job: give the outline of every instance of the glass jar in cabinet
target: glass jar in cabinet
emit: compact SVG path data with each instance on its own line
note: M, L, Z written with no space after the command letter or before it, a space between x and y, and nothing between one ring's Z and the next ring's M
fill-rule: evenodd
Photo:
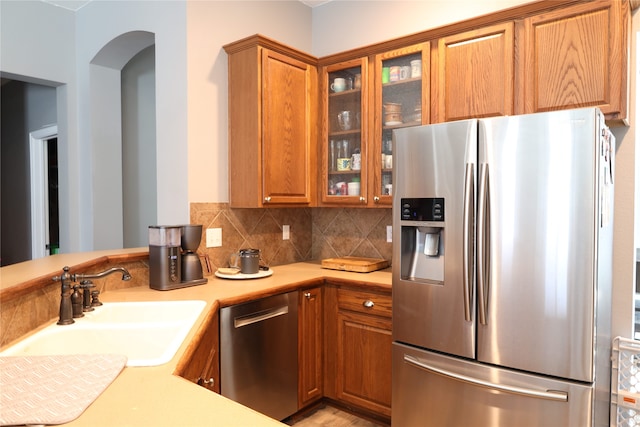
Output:
M430 64L429 55L430 49L428 42L375 55L375 95L373 141L371 148L371 161L372 181L370 198L377 205L391 205L393 190L392 174L393 168L393 155L392 138L394 129L425 124L429 122L429 84Z
M366 177L367 133L367 94L366 90L367 74L366 57L323 67L322 80L323 105L322 153L322 202L326 205L337 204L366 205L367 183Z

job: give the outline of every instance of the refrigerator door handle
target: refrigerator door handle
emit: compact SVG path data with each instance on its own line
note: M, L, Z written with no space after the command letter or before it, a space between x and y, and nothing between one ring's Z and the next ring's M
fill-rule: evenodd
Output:
M474 202L475 185L474 180L474 163L467 163L465 172L463 232L464 237L463 244L463 274L464 278L463 283L464 307L465 321L470 322L472 321L471 309L473 278L474 271L472 247L473 243L473 225L475 221Z
M488 251L489 249L489 230L488 209L489 205L488 172L488 165L484 162L480 167L478 206L477 237L477 252L478 256L477 265L478 272L477 279L478 304L479 308L478 314L480 324L487 325L487 302L488 289L486 289L489 280L487 276L489 261Z
M513 394L522 395L529 397L544 399L562 402L568 402L568 396L567 392L550 390L544 391L502 384L498 384L463 375L429 365L410 355L404 354L404 361L412 366L455 380L481 387Z

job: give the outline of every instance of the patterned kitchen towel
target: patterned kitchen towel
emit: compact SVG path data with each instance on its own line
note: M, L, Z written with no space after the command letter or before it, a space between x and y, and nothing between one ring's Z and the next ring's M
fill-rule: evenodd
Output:
M74 420L108 387L124 368L127 360L126 356L109 354L81 354L83 355L23 356L0 357L0 425L62 424Z

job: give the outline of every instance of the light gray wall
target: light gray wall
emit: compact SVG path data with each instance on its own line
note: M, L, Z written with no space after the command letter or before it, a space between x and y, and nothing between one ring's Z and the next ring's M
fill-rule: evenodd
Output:
M80 202L77 191L77 179L69 179L80 167L74 145L76 140L77 104L75 77L76 66L75 57L75 16L73 12L38 1L28 0L26 1L0 1L0 71L3 77L17 77L21 80L55 86L57 90L58 147L60 178L60 228L61 248L66 251L80 249L80 240L79 225L81 221Z
M186 2L140 1L114 2L99 1L90 3L76 13L77 33L83 36L76 39L76 50L78 69L77 77L79 97L87 102L95 96L98 88L92 84L92 62L104 46L121 35L134 31L152 33L155 39L156 71L156 134L157 202L158 222L166 224L185 223L189 217L187 178L187 104L186 51ZM78 146L79 157L87 159L96 158L96 150L103 150L109 142L101 140L99 145L93 127L98 125L103 129L121 129L120 117L111 117L112 108L100 109L100 105L92 104L90 109L83 109L78 112L78 130L79 140L84 142ZM101 203L97 189L105 191L108 186L104 181L93 181L96 188L91 188L92 176L105 177L93 171L98 165L91 161L83 171L82 186L79 190L95 209L85 212L90 226L82 231L92 236L84 243L89 250L100 244L93 238L95 233L102 233L102 223L92 222L95 217L111 209L114 205ZM112 143L114 151L120 149L120 139ZM113 70L119 67L111 65Z
M100 65L90 64L103 47L120 35L133 31L153 33L155 39L156 71L157 223L176 224L189 222L189 201L227 201L227 91L226 57L221 45L258 32L307 51L311 50L311 9L297 1L202 1L194 2L149 0L119 2L93 1L74 13L63 8L38 1L0 1L0 70L5 76L11 74L50 81L57 85L61 158L64 174L61 179L61 252L72 252L112 247L104 232L115 218L116 204L110 189L118 186L106 180L99 169L110 169L98 161L104 153L109 154L107 136L116 138L121 123L95 100L101 98L113 103L112 92L91 93L102 86L92 75L101 74L111 85L116 79L109 70L96 70Z
M148 226L157 224L156 156L155 85L155 46L150 46L134 57L122 70L121 84L122 88L122 138L123 232L124 247L129 248L148 245Z

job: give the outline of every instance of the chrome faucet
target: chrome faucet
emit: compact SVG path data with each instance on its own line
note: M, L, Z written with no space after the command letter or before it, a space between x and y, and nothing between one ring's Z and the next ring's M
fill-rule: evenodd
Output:
M72 294L73 290L72 283L80 281L80 287L83 291L83 311L88 311L93 310L93 305L101 305L97 299L98 292L89 290L94 287L91 279L98 279L117 272L122 272L122 281L129 281L132 277L129 272L124 267L114 267L99 273L93 274L69 274L70 267L64 266L62 275L53 277L53 280L61 282L61 298L58 325L66 325L74 323L73 316ZM96 303L92 305L91 300L92 296L95 299Z

